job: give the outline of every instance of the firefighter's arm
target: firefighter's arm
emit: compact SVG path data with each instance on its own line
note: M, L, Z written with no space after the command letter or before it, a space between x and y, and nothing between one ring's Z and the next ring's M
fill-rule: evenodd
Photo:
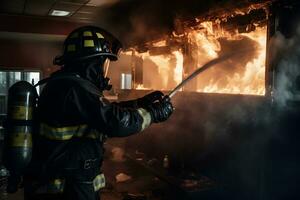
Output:
M160 101L157 101L153 103L149 104L143 108L132 109L130 108L123 108L117 105L106 103L104 99L100 100L103 104L107 106L108 112L107 111L108 121L109 127L118 127L121 129L111 129L111 134L107 135L114 137L120 137L130 135L130 133L127 134L121 133L131 126L135 127L139 127L138 132L143 130L148 127L152 123L159 123L167 120L171 115L173 111L173 107L171 101L170 103L170 98L166 97ZM113 109L110 112L109 109Z
M123 137L131 135L139 132L143 130L151 124L151 116L149 112L142 108L135 109L131 108L124 108L118 105L109 102L100 96L94 95L84 90L79 87L74 87L71 93L72 93L70 97L84 120L91 126L96 128L104 133L109 137Z
M100 112L102 113L103 117L102 117L106 125L106 134L110 137L122 137L131 135L142 131L149 126L152 122L151 116L149 112L143 108L134 109L130 108L124 108L117 105L104 103L103 107L102 107Z
M74 102L77 106L84 119L90 124L94 127L102 131L110 137L123 137L131 135L142 131L146 128L152 123L164 121L170 116L173 110L172 104L170 102L164 101L164 103L160 102L156 102L152 104L147 106L147 108L124 108L118 105L110 103L102 97L96 96L91 94L84 91L79 92L77 89L73 91L74 98Z
M162 100L149 104L143 108L132 109L130 108L123 108L117 105L107 103L107 108L112 110L107 112L108 120L109 127L113 127L113 128L108 136L115 137L119 137L131 135L130 133L121 133L131 126L135 127L139 127L138 132L142 131L146 128L152 123L159 123L167 120L171 115L173 111L173 107L168 96ZM104 99L101 101L106 104ZM114 128L119 127L119 130Z
M148 94L143 97L133 100L117 102L112 103L122 107L127 108L133 108L137 109L143 107L141 108L145 108L149 105L155 102L156 101L161 101L164 95L161 91L155 91Z

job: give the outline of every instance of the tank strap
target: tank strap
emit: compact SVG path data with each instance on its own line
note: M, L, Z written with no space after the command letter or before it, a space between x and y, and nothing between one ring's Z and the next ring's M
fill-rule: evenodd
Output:
M83 89L92 94L98 96L102 96L102 94L96 86L89 81L82 78L77 74L71 73L68 74L56 75L40 80L36 85L35 83L34 87L45 84L50 81L63 80L71 80L77 82Z

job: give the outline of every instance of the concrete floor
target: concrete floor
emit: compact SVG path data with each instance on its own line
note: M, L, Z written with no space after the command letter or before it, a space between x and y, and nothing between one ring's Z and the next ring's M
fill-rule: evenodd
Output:
M163 162L155 160L157 168L152 169L146 166L149 161L137 154L131 151L131 156L124 152L122 148L119 148L110 144L106 146L106 152L102 169L106 178L106 187L101 192L101 200L155 200L178 199L183 199L182 192L177 190L179 187L174 184L177 181L180 186L179 180L171 179L165 179L165 172L162 166ZM17 193L8 195L8 200L23 200L23 191L21 188ZM126 178L131 177L127 180L119 182L116 177L121 175ZM161 171L158 174L157 171Z
M160 198L154 195L153 196L153 191L164 190L168 185L161 181L153 175L135 164L135 163L125 158L121 161L115 159L107 155L102 168L105 174L106 178L106 188L102 189L101 194L101 200L106 200L137 199L146 198L155 200ZM18 192L14 194L10 194L6 197L1 198L0 200L5 200L3 199L12 200L24 200L22 187ZM129 180L122 182L117 182L116 176L121 173L125 174L131 177Z

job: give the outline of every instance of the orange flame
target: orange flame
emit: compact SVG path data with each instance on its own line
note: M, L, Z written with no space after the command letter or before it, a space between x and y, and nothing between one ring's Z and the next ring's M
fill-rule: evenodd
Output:
M256 52L250 55L245 55L238 59L232 59L223 63L216 67L210 69L196 78L195 89L187 88L191 90L200 92L219 93L261 95L265 95L265 71L266 49L266 40L267 36L266 27L255 27L254 31L247 33L239 33L238 30L231 31L223 30L218 22L207 21L201 23L193 29L186 30L187 44L191 50L190 54L184 55L182 49L177 47L170 48L169 53L152 55L149 51L144 53L136 53L135 55L140 57L144 60L143 69L143 76L144 84L136 86L136 89L144 89L167 90L173 89L176 85L180 83L184 77L188 76L193 70L187 70L188 67L195 69L221 54L227 51L239 51L240 48L247 48L249 44L255 47ZM153 44L154 47L163 47L167 44L166 40L162 40ZM190 63L183 60L188 56L193 62Z
M242 94L265 95L265 70L266 48L266 27L256 27L256 30L249 33L244 33L240 34L236 32L232 33L223 30L218 26L213 27L212 22L204 22L199 25L205 28L198 31L193 31L189 32L189 37L194 44L198 47L197 54L197 65L200 66L212 59L218 57L218 53L222 51L221 42L223 39L226 43L233 41L240 42L247 41L247 44L251 44L257 46L257 50L255 54L248 57L248 61L234 60L231 61L220 65L231 65L229 66L221 66L206 72L200 77L197 78L197 91L200 92L227 93ZM238 51L240 49L231 49L228 50ZM237 47L243 47L243 45L237 45ZM240 62L245 64L241 66Z
M144 66L143 71L145 84L135 89L147 88L163 90L170 90L182 81L183 67L183 55L180 50L179 50L169 53L171 54L155 55L150 55L150 52L135 54L139 56L144 60Z

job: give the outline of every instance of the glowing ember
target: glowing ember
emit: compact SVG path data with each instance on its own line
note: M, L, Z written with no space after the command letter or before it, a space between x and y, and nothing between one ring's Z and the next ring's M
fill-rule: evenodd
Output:
M165 40L163 40L153 43L153 46L156 47L162 47L167 45Z
M144 84L137 84L136 88L134 89L143 90L152 90L150 88L146 88L142 85Z

